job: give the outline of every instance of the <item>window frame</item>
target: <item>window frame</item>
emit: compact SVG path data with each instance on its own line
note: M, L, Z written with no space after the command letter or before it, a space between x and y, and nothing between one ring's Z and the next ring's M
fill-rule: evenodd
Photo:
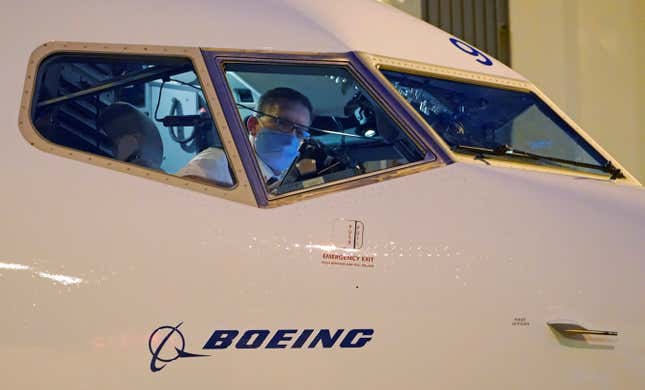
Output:
M210 49L203 49L203 55L218 95L222 107L229 122L229 127L234 137L250 182L260 207L270 208L292 203L326 194L411 174L445 165L450 161L431 134L419 127L418 121L405 109L397 92L383 88L384 83L377 78L376 68L370 69L356 52L340 53L315 53ZM361 86L381 107L384 111L417 146L422 152L434 155L435 160L421 160L386 169L355 176L309 188L305 188L276 196L272 196L267 192L255 154L248 140L248 133L242 121L232 92L226 79L226 65L232 63L323 67L328 66L345 68Z
M202 54L199 48L166 46L69 42L54 41L43 44L34 50L30 56L22 94L18 125L22 135L28 143L41 151L112 170L199 192L250 205L257 206L256 200L250 188L247 177L229 130L204 62ZM93 56L124 56L160 58L186 58L192 63L193 69L200 82L203 93L235 179L235 184L230 188L213 183L180 177L160 171L97 155L54 143L43 137L36 128L33 122L31 113L34 108L38 71L52 56L66 54L80 56L84 55Z
M397 94L404 103L405 107L415 118L419 125L429 132L452 161L470 163L484 163L492 166L507 167L524 170L550 173L608 181L615 181L640 186L640 182L613 157L579 126L537 87L527 80L514 79L449 68L412 61L365 53L360 53L361 58L367 63L369 67L377 70L379 80L384 83L389 90ZM594 173L561 167L534 164L529 161L488 158L485 163L471 154L454 151L408 102L400 95L386 77L382 74L381 70L404 73L478 85L534 94L539 99L547 106L565 123L599 154L622 172L625 177L612 180L608 174Z
M549 107L596 151L622 171L626 177L620 182L641 185L631 174L534 85L527 81L493 76L360 52L332 53L280 52L148 45L116 44L53 41L43 44L34 50L30 56L25 77L18 122L20 132L27 142L41 151L97 166L257 207L271 208L339 191L435 168L454 162L481 163L468 154L454 152L397 91L382 73L381 69L533 93ZM189 59L201 84L204 95L236 181L232 188L177 176L55 144L41 136L32 122L31 115L38 70L42 63L53 55L65 53L80 55L126 55L160 57L181 57ZM424 160L337 181L285 194L269 199L255 158L225 76L224 66L226 62L260 63L291 65L333 66L346 68L383 109L422 150L437 157L432 161ZM527 162L486 159L491 166L502 166L604 180L609 180L606 176L561 168L535 165Z

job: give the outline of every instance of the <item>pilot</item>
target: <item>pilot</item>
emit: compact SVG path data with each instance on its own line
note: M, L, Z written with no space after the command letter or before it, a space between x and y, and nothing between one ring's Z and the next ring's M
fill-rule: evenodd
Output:
M312 123L312 106L308 98L294 89L282 87L269 90L260 97L257 107L257 115L250 117L246 123L251 143L253 145L260 169L269 190L273 189L282 179L298 155L298 150L304 138L308 136L306 129ZM197 155L184 167L176 175L200 179L206 179L224 185L232 186L233 182L226 157L223 150L219 148L212 147L206 149Z

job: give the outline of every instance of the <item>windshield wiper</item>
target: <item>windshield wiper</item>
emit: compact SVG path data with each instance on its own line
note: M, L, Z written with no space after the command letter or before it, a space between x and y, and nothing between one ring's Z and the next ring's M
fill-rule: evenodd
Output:
M488 148L465 145L459 145L452 147L453 150L460 151L465 151L475 153L479 156L485 155L505 156L525 158L535 160L549 161L598 170L609 173L611 175L610 179L613 180L625 177L621 170L613 165L611 161L607 161L605 165L590 164L576 161L547 156L540 155L512 148L507 145L500 145L494 148Z

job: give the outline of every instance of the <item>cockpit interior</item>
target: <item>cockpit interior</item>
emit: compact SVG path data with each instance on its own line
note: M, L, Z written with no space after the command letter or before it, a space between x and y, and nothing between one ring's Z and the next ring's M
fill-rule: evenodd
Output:
M178 57L64 53L51 55L39 67L31 115L34 126L42 136L55 144L174 175L185 176L182 170L204 151L219 150L229 179L223 182L204 176L216 186L235 186L235 178L202 87L203 82L195 71L191 60ZM268 196L277 196L419 162L436 160L435 155L419 141L418 135L398 122L385 103L375 98L368 87L362 84L349 67L339 64L309 64L249 60L226 62L220 71L227 85L216 90L220 101L228 99L238 114L229 113L226 119L230 129L241 128L244 134L237 142L249 142L255 152L254 137L249 136L247 125L249 117L273 116L257 107L260 97L271 89L285 87L299 92L311 103L311 123L291 123L292 127L303 129L297 156L289 160L289 168L265 181ZM619 178L621 173L534 94L528 92L387 70L381 70L383 75L437 135L455 152L473 154L477 157L497 158L596 173L603 172ZM201 179L201 176L188 175L188 179ZM277 121L289 122L285 118L273 117ZM251 164L243 169L256 169Z
M175 175L198 154L208 148L223 148L199 80L189 60L177 58L94 56L70 55L53 55L40 68L32 114L34 125L44 137L57 144ZM239 118L227 118L245 123L249 116L265 115L256 108L259 97L271 88L286 87L299 91L309 99L313 107L313 122L306 124L307 136L302 140L298 155L271 194L276 195L422 160L434 159L416 144L357 81L348 70L341 67L255 64L232 63L226 66L225 73L230 93L239 112Z

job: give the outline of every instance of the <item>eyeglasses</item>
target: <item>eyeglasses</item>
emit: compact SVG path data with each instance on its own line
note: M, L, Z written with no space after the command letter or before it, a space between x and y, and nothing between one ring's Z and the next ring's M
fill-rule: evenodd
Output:
M308 138L309 136L308 130L314 130L314 131L326 134L333 134L345 137L352 137L371 140L379 140L380 138L373 136L368 136L328 130L310 126L306 126L260 111L240 103L235 103L238 107L246 109L257 114L258 120L263 117L269 117L276 121L276 126L279 123L283 123L284 129L283 131L290 133L294 133L301 138Z
M296 135L300 139L306 138L310 135L308 131L310 127L276 116L260 111L248 106L239 103L235 103L240 107L256 113L256 117L259 120L264 117L270 118L274 121L273 126L278 130L288 133Z
M308 127L280 117L264 113L262 113L258 116L258 120L259 120L265 117L270 118L272 122L270 127L275 129L286 133L290 133L295 135L299 138L305 138L309 136L308 130L310 128Z

